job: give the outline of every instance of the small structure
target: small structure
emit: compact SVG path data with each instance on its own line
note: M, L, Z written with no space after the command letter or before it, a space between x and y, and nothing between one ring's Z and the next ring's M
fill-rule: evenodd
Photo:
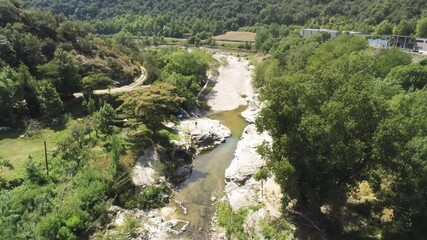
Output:
M419 47L415 38L409 36L395 35L387 35L383 36L377 36L379 37L368 36L368 41L370 46L379 48L382 47L395 47L404 49L412 51L419 48Z
M361 34L360 32L346 31L342 31L326 29L314 29L308 28L310 29L304 29L300 30L300 35L303 37L307 37L314 34L319 33L326 33L330 39L336 38L337 37L341 34L356 35Z
M193 34L191 33L183 33L183 34L182 38L185 39L187 39L193 36Z
M369 39L368 37L368 42L369 46L371 46L377 48L381 48L390 47L390 42L388 40L380 39L371 39L373 38Z
M423 51L427 51L427 38L417 38L416 41L417 45L419 50Z
M300 35L303 37L307 37L317 33L327 33L331 39L336 38L339 34L340 32L336 30L322 29L303 29L300 31Z

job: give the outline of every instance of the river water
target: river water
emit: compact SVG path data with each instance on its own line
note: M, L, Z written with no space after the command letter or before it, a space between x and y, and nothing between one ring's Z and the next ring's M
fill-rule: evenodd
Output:
M208 117L219 121L231 130L232 136L224 143L218 146L213 150L199 154L195 159L193 163L193 171L190 177L181 186L179 192L174 195L173 199L182 203L182 205L188 210L186 215L182 208L172 200L171 205L177 208L174 218L190 221L190 225L187 227L187 231L181 234L180 238L189 239L195 239L199 240L208 239L211 225L211 219L216 209L215 204L210 198L214 197L219 200L224 194L225 181L224 180L225 170L230 164L234 156L235 149L244 129L247 123L239 114L247 108L242 106L237 109L213 114Z

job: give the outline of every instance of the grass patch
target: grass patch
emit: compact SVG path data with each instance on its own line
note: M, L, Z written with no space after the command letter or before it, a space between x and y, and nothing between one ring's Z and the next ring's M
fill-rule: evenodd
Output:
M221 66L226 67L228 66L228 62L226 57L220 57L220 60Z
M133 186L129 187L128 189L118 196L116 200L116 204L117 204L128 209L139 208L157 208L165 206L169 201L169 196L171 192L170 188L163 184L158 185L153 185L145 187L142 191L137 187Z
M261 168L254 176L255 180L260 181L260 180L264 180L268 178L269 172L267 168L265 167Z
M39 162L44 162L44 145L43 141L46 139L48 155L56 148L58 142L66 138L70 133L71 127L76 121L69 121L65 128L56 130L51 128L42 129L33 137L19 138L20 135L24 134L24 130L15 130L0 132L0 157L9 160L12 165L15 168L11 170L5 169L2 174L6 180L11 180L24 176L25 163L29 155L33 157L34 161Z
M220 201L217 206L218 215L217 219L220 226L225 228L228 237L234 236L233 237L239 240L244 240L249 239L248 233L245 233L243 224L244 224L246 218L249 213L250 208L243 208L235 212L232 210L231 206L228 202L224 201Z
M240 97L245 99L246 98L249 96L245 94L240 94Z
M172 140L180 141L180 137L178 133L171 131L173 130L167 129L163 129L158 131L158 135L163 138L167 138L169 142Z
M292 239L292 237L294 233L294 229L292 225L285 219L283 217L272 222L264 219L260 221L261 234L263 235L264 239Z
M211 73L213 77L218 77L220 74L218 70L214 69L215 70L211 70Z

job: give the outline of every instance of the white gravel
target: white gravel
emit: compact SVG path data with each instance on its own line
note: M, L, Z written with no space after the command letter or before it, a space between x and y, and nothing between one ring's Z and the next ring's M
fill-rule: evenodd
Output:
M247 100L251 99L253 95L253 89L251 84L252 74L252 70L253 68L246 59L240 58L234 56L217 53L213 55L218 61L222 58L226 58L228 63L226 66L221 66L219 69L219 76L214 87L207 96L208 104L213 112L232 110L237 108L242 105L247 105Z

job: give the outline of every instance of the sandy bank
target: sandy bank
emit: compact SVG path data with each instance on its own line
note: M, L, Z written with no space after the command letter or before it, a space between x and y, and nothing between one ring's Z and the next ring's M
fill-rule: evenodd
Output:
M216 60L226 59L228 63L219 68L219 76L214 87L207 96L208 104L211 108L211 110L215 112L231 110L238 108L239 106L247 104L247 99L251 99L253 95L253 89L251 84L252 68L247 60L233 56L218 53L214 54Z

